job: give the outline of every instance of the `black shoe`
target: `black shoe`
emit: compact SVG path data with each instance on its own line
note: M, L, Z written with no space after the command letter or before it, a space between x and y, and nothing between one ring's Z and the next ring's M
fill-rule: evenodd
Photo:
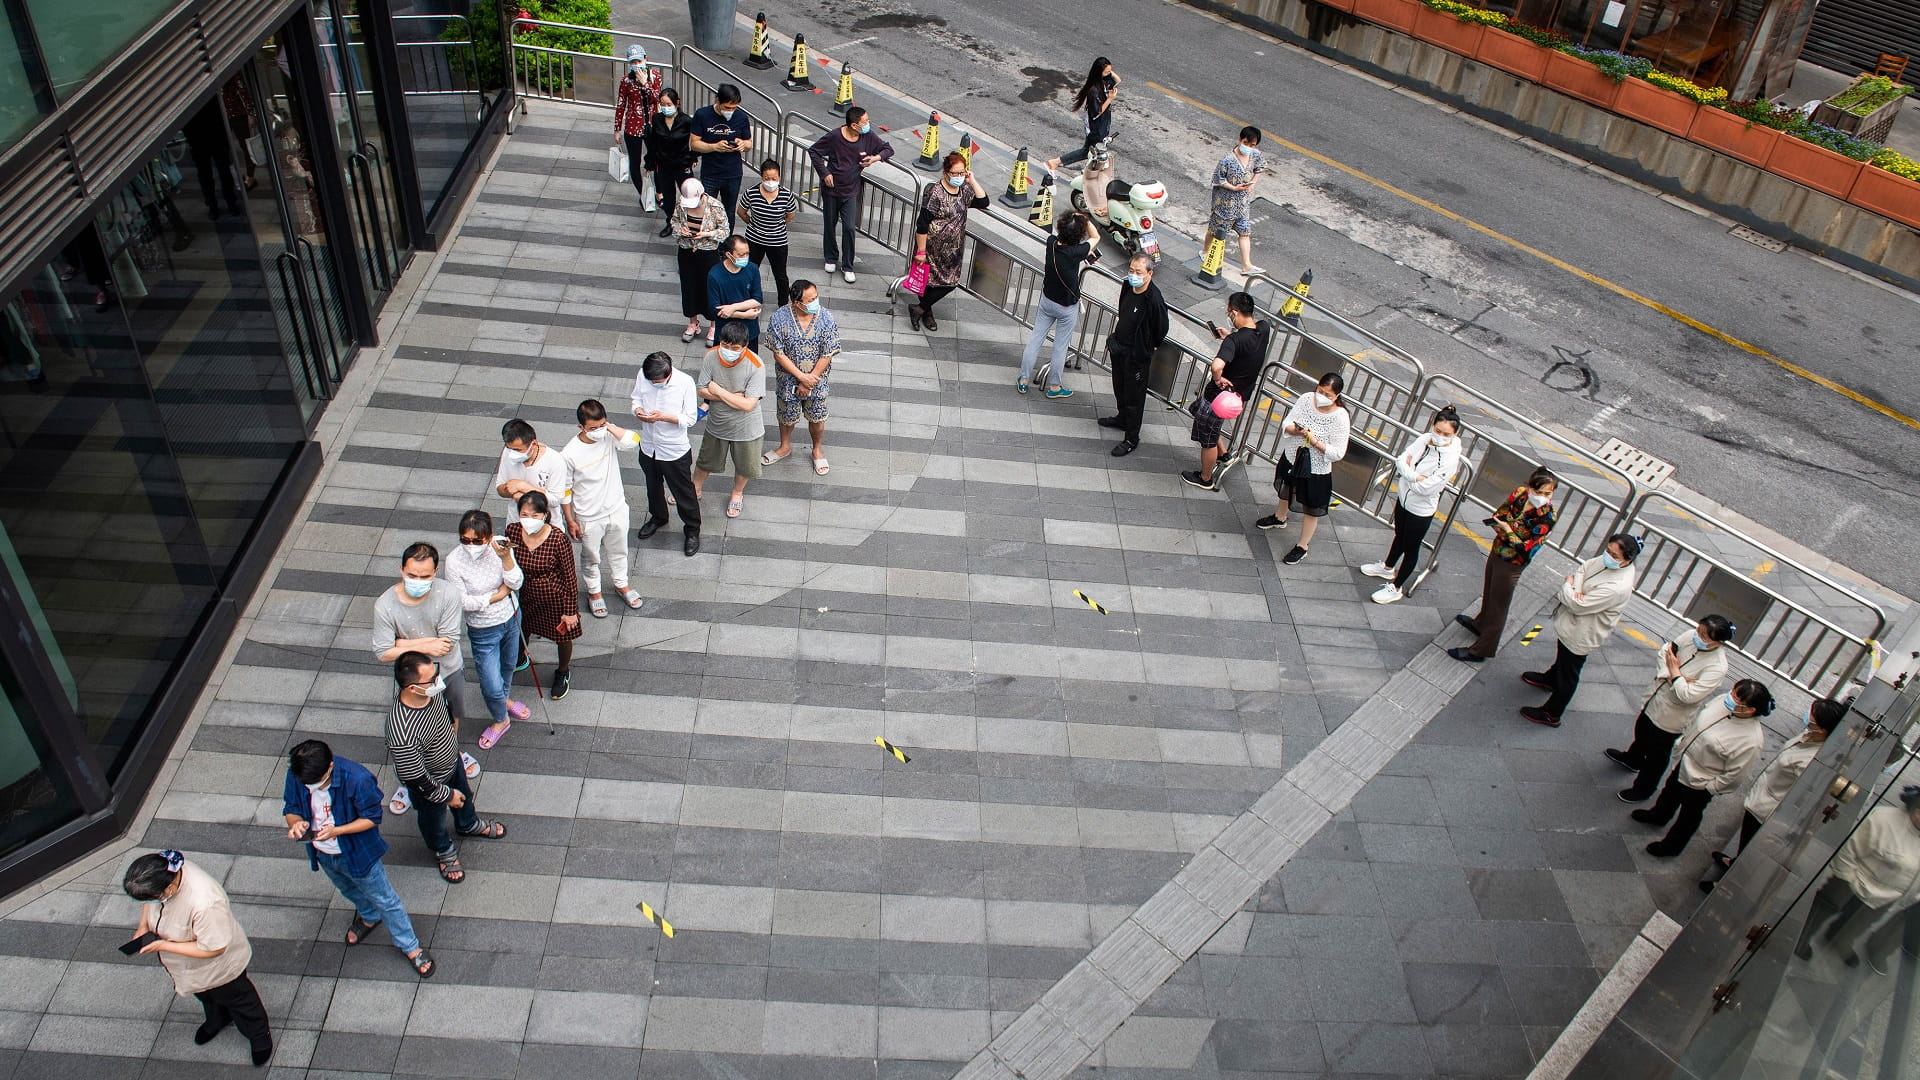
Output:
M700 545L699 533L690 531L685 534L684 551L685 556L692 557L698 553Z
M1469 617L1463 614L1458 614L1453 618L1456 623L1466 629L1471 633L1477 635L1481 632L1476 621Z
M650 520L637 530L637 539L645 541L656 533L666 524L665 520Z
M1263 530L1270 530L1283 528L1287 522L1274 515L1268 515L1260 518L1254 523L1256 528Z
M264 1046L256 1046L252 1048L251 1061L255 1068L264 1067L270 1061L273 1051L273 1045L270 1038Z
M1734 857L1723 851L1710 852L1710 861L1723 872L1730 870Z
M1849 968L1859 967L1860 959L1858 952L1850 952L1843 961L1844 965Z
M670 236L672 232L672 226L670 222L662 226L657 235L662 238Z
M1652 796L1652 792L1641 792L1631 787L1617 791L1617 796L1622 802L1631 803L1643 802Z
M1628 771L1638 771L1638 767L1624 750L1609 748L1604 751L1605 756L1619 767Z
M921 309L916 305L909 304L908 309L910 324L913 330L918 331L922 329L922 316Z
M1710 894L1715 890L1716 883L1712 881L1702 880L1697 883L1699 890L1706 894Z
M1138 448L1138 443L1132 439L1124 439L1110 450L1110 456L1123 457L1128 455Z
M1308 553L1308 549L1295 544L1282 558L1282 562L1287 565L1294 565L1304 560Z
M1647 824L1664 825L1666 820L1656 815L1651 808L1644 808L1633 811L1630 816L1633 820Z
M1666 858L1676 857L1684 850L1683 846L1670 845L1661 840L1647 844L1644 850L1649 854L1657 857Z
M563 670L554 673L552 677L552 684L549 695L550 700L559 701L566 696L570 688L570 672Z
M930 311L923 311L921 317L925 330L929 332L937 332L939 328L936 319Z
M1463 662L1476 663L1484 662L1487 658L1473 654L1468 647L1455 647L1447 650L1447 654L1452 658Z
M1189 485L1203 490L1212 491L1219 490L1217 478L1213 479L1203 478L1198 469L1181 472L1181 479Z
M194 1034L193 1039L195 1045L204 1045L212 1040L231 1023L230 1017L216 1021L208 1021L199 1025Z
M1116 416L1099 417L1096 422L1098 426L1111 429L1120 429L1124 427L1124 422L1120 416Z
M1561 726L1561 718L1539 707L1522 707L1519 711L1524 718L1536 724L1547 727L1554 728Z
M1545 673L1537 672L1523 672L1520 676L1521 680L1527 684L1536 688L1550 691L1554 689L1553 685L1546 677Z

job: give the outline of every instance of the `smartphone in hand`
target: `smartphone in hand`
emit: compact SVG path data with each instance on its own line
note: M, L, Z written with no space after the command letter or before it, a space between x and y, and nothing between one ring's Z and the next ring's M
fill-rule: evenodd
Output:
M160 939L157 933L149 931L119 946L119 951L128 956L136 955L149 944Z

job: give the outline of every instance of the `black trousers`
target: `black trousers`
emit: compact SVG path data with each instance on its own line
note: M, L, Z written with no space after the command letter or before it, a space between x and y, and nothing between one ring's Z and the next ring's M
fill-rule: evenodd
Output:
M1551 694L1542 707L1548 713L1556 717L1562 716L1577 690L1581 674L1587 659L1585 655L1575 654L1562 643L1556 641L1556 655L1553 664L1545 673L1545 679L1552 687Z
M686 164L673 167L657 167L652 170L654 174L658 209L663 218L670 218L675 207L680 184L691 176L691 166Z
M1805 924L1796 945L1796 952L1807 950L1816 931L1825 926L1821 941L1832 944L1842 955L1850 953L1860 933L1873 921L1878 909L1868 907L1847 881L1834 875L1828 879L1814 895Z
M756 268L761 264L763 257L770 260L777 288L777 303L781 306L787 305L790 301L788 269L787 268L789 249L787 245L767 245L749 240L750 258Z
M828 195L822 199L823 227L823 257L825 262L842 264L844 268L851 269L855 261L855 236L859 213L858 196L841 198ZM838 242L836 245L836 225L838 229ZM834 189L823 189L823 194Z
M665 500L666 489L671 490L686 533L697 536L701 527L701 511L692 480L693 451L689 451L678 458L664 461L650 456L643 451L638 455L646 485L650 521L663 526L669 521L668 505Z
M639 197L644 199L645 171L642 166L644 161L645 149L644 137L626 133L623 137L624 148L627 154L630 179Z
M738 227L736 213L742 182L741 177L736 176L727 180L721 180L702 178L702 184L705 191L720 201L726 209L730 228L737 231Z
M1431 527L1433 516L1413 514L1396 501L1393 519L1393 540L1384 564L1390 568L1400 563L1392 582L1395 586L1404 589L1418 568L1424 538Z
M1138 443L1148 391L1149 356L1136 354L1129 350L1109 348L1111 382L1121 426L1127 440Z
M193 994L201 1003L207 1025L218 1026L231 1021L255 1049L267 1049L272 1043L268 1017L263 1003L255 986L244 971L240 975L225 984Z
M1636 717L1634 739L1625 754L1638 771L1637 777L1630 790L1642 798L1653 793L1666 769L1673 748L1680 735L1657 727L1643 711Z
M1650 810L1656 824L1665 824L1670 818L1673 824L1660 843L1669 849L1678 850L1687 844L1699 827L1706 808L1713 796L1712 792L1692 788L1680 781L1677 764Z
M932 309L935 304L953 292L957 286L943 286L929 285L925 290L920 302L915 306L919 307L923 315L933 314Z

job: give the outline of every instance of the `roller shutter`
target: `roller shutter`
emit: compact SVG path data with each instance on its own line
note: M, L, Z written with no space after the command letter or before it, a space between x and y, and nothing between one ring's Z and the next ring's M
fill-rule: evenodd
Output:
M1849 76L1874 69L1881 53L1908 56L1910 60L1905 81L1911 83L1920 78L1920 0L1821 0L1816 10L1803 51L1804 60Z

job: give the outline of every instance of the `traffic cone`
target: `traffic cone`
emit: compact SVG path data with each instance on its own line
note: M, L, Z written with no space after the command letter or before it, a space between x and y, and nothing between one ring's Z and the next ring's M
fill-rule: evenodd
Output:
M769 69L775 66L775 62L768 56L768 34L766 14L760 11L757 15L749 56L743 61L746 66L759 69Z
M1029 157L1027 148L1022 147L1018 152L1009 183L1006 190L1000 197L1000 201L1009 208L1024 209L1030 207L1032 200L1029 194L1028 162Z
M1043 230L1051 230L1054 222L1054 203L1053 184L1047 183L1040 186L1029 215L1029 223Z
M971 139L970 135L962 130L955 150L962 156L964 164L970 169L972 155L977 145Z
M789 91L802 92L809 92L814 89L810 76L810 71L804 35L795 33L789 75L783 79L781 85Z
M1293 295L1281 306L1280 319L1290 325L1299 326L1300 316L1305 306L1304 300L1309 294L1313 276L1313 271L1309 267L1302 274L1293 290Z
M1191 278L1194 283L1207 289L1217 291L1224 287L1220 274L1225 258L1225 246L1224 239L1218 236L1210 236L1201 261L1199 269Z
M829 110L836 114L843 115L853 99L853 83L852 70L849 63L842 62L834 100Z
M939 113L930 113L919 158L915 162L916 167L929 171L940 171L939 142Z

